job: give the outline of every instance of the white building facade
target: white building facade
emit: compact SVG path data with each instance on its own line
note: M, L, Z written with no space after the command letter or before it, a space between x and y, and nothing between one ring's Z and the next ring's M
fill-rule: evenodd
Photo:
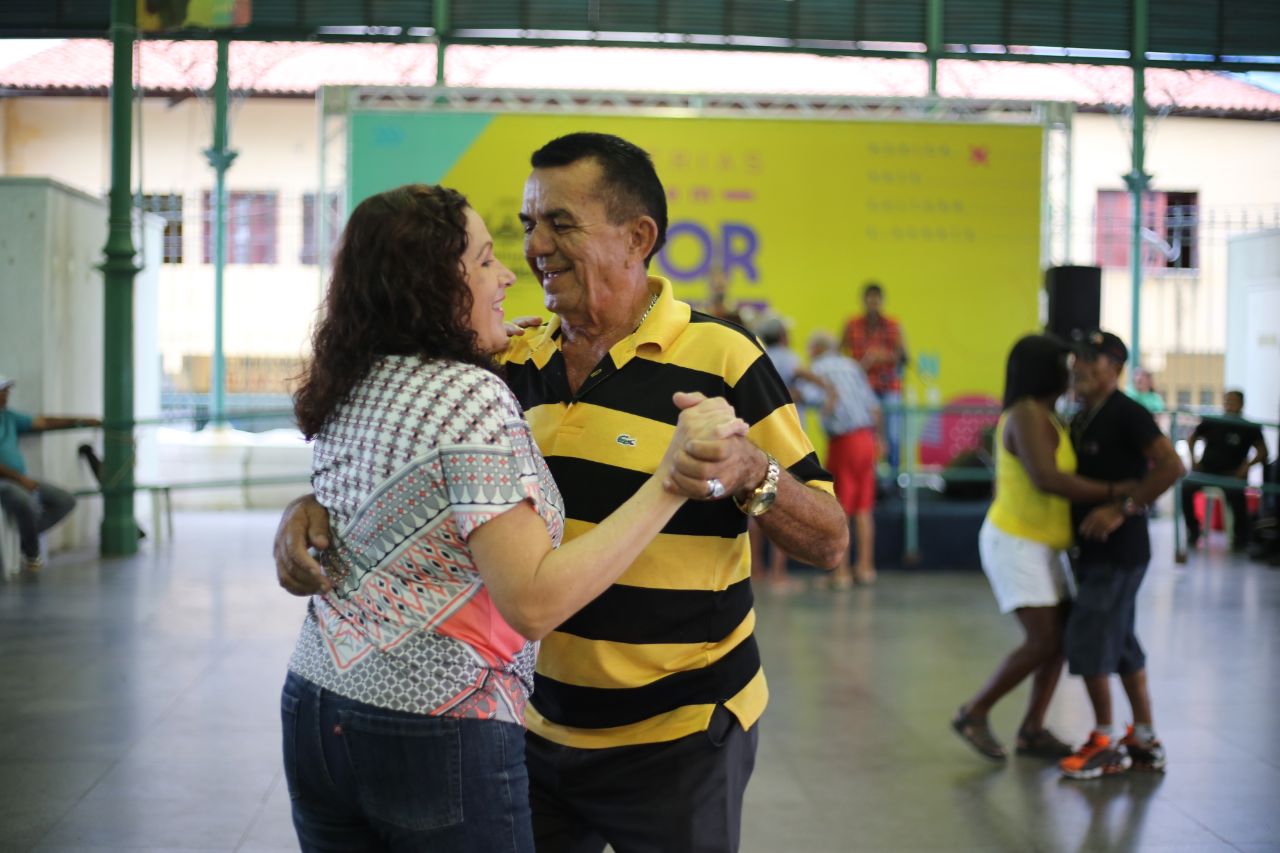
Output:
M1141 353L1169 404L1215 404L1223 383L1222 359L1227 347L1227 239L1280 224L1280 97L1224 75L1210 75L1177 96L1166 97L1150 127L1146 169L1153 177L1147 274L1142 290ZM434 77L434 49L428 45L372 46L292 45L288 62L309 62L296 76L308 77L233 100L230 146L239 153L226 178L230 197L224 317L230 393L282 395L307 349L308 332L323 290L316 235L319 123L314 92L316 83L369 82L371 56L391 68L392 80L419 85ZM147 53L142 56L144 93L136 122L136 177L146 206L168 217L160 281L159 342L168 392L205 392L213 331L213 269L209 260L208 198L214 175L203 154L212 138L212 106L197 92L209 69L191 67L184 90L181 74L149 85ZM110 72L99 42L71 42L0 72L0 174L50 177L93 194L105 193L109 180L109 115L104 86ZM1102 324L1127 337L1131 325L1127 209L1122 175L1129 171L1129 130L1125 119L1097 103L1080 103L1071 136L1071 262L1104 266ZM491 49L503 60L481 60L478 48L459 57L451 82L464 85L513 85L512 75L526 88L556 88L583 77L561 50ZM869 96L866 69L875 70L884 95L918 94L915 62L879 60L820 60L814 57L764 56L756 64L828 62ZM682 88L722 89L754 82L741 76L742 56L662 53L668 65L689 63ZM1023 66L1000 65L979 83L969 68L956 95L997 97L1000 80ZM88 68L70 73L59 67L80 54ZM790 79L779 64L768 73L773 81ZM237 50L266 52L272 48L235 45ZM638 52L615 50L620 59ZM528 67L545 69L531 78Z

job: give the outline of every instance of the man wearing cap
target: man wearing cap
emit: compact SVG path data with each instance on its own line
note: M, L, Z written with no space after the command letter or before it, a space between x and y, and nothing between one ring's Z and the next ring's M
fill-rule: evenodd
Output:
M18 438L24 433L79 427L102 426L98 419L43 416L32 416L8 409L8 399L15 380L0 375L0 507L5 515L14 519L19 529L21 550L25 561L24 570L29 573L37 572L42 566L39 543L39 534L49 529L68 515L75 505L75 497L68 492L49 483L27 476L26 464L19 447Z
M1119 380L1129 354L1125 345L1116 335L1096 329L1077 338L1073 372L1075 392L1083 407L1070 426L1080 476L1107 482L1136 481L1130 497L1093 505L1073 503L1072 514L1078 545L1072 555L1077 595L1067 622L1064 645L1070 672L1083 678L1095 716L1095 728L1085 745L1059 763L1063 774L1071 778L1091 778L1119 773L1134 765L1159 770L1165 765L1165 752L1154 731L1144 652L1135 634L1135 600L1152 554L1145 515L1147 508L1185 472L1169 439L1162 434L1149 411L1119 390ZM1132 709L1134 724L1123 732L1113 719L1109 678L1118 673Z
M776 314L768 314L756 325L755 332L767 355L797 405L808 402L821 408L826 414L834 404L835 389L803 363L800 357L790 346L789 335L790 320ZM766 567L764 561L764 541L767 537L756 519L749 521L749 531L753 577L760 571L764 573L775 592L786 593L795 588L787 573L787 554L774 544ZM815 391L816 399L809 402L801 399L801 392L809 387Z

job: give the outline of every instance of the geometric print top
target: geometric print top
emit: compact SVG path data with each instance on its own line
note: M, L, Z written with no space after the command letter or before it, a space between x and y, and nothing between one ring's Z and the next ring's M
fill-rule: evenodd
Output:
M537 648L508 625L496 609L473 562L467 539L481 524L528 500L545 522L555 547L563 534L563 502L512 393L498 376L475 365L392 355L379 361L333 414L314 442L312 483L317 500L328 510L335 539L322 560L335 588L323 596L313 596L289 669L333 693L382 708L419 714L501 720L523 725Z

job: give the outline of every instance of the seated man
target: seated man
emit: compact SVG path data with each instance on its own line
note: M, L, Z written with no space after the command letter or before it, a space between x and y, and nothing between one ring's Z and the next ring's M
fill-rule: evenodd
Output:
M1244 395L1240 390L1228 390L1224 396L1224 416L1220 418L1206 418L1199 423L1188 440L1192 471L1243 480L1247 479L1250 468L1256 464L1266 465L1268 454L1261 427L1242 418ZM1223 488L1224 494L1232 513L1234 530L1233 550L1244 550L1248 544L1251 526L1243 483L1237 488ZM1195 516L1194 497L1204 486L1193 482L1183 484L1182 506L1187 532L1189 548L1195 548L1201 536L1201 523ZM1195 447L1199 441L1205 443L1202 455L1197 460Z
M24 572L33 573L42 567L38 535L52 527L68 515L75 505L75 497L66 491L46 482L35 480L26 475L26 465L18 445L18 438L21 434L62 428L102 426L99 419L38 416L34 417L8 409L8 399L14 380L0 375L0 510L16 521L20 535L20 546L25 561Z

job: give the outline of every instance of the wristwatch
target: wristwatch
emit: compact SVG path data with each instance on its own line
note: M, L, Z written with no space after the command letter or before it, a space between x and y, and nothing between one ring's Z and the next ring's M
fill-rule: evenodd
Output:
M761 484L741 498L735 495L734 502L741 511L750 517L758 517L768 512L774 505L776 498L781 470L778 461L771 455L767 454L767 468L765 476Z
M1129 517L1140 516L1145 516L1147 513L1147 506L1138 503L1131 497L1126 497L1122 503L1122 510L1125 516Z

